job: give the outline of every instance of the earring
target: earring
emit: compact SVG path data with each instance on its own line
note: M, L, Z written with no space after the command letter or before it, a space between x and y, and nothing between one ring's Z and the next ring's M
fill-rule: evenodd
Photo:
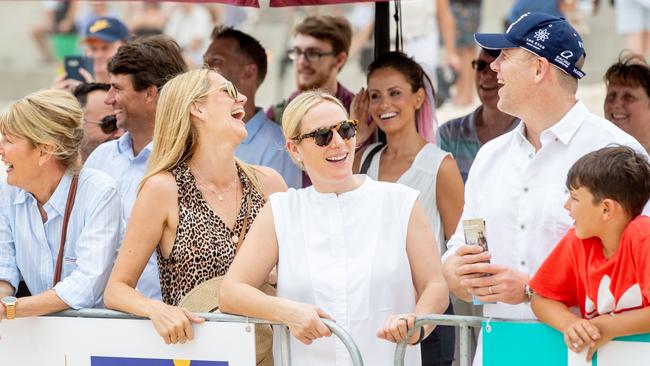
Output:
M301 160L300 156L296 156L295 159L297 162L301 162Z

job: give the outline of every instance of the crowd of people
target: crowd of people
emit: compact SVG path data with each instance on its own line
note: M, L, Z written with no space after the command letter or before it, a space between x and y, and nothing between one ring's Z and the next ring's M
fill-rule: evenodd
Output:
M367 85L355 94L337 80L348 59L353 36L351 24L340 16L309 16L296 25L288 57L293 60L297 91L265 110L256 103L256 94L268 71L266 51L256 38L232 27L215 26L200 59L204 67L193 67L178 42L162 34L133 37L124 22L106 15L87 23L83 44L95 67L84 83L61 76L49 90L35 92L10 104L0 115L0 155L8 170L0 188L0 319L37 316L68 309L106 307L150 318L165 343L184 343L194 338L194 328L204 321L185 304L196 291L207 290L215 302L209 309L287 323L293 336L290 347L293 363L320 365L348 362L346 351L320 319L333 319L353 336L367 365L392 365L395 342L408 341L406 365L452 365L456 338L452 327L425 326L408 336L418 315L441 313L542 320L560 331L572 352L588 349L589 358L603 343L617 336L650 332L650 288L646 258L650 237L647 202L650 197L650 116L650 68L641 54L626 53L606 71L605 119L596 116L575 96L587 54L579 34L568 21L550 14L528 11L512 21L505 33L473 35L480 50L457 60L468 64L481 105L472 113L437 126L435 79L416 55L395 51L379 55L367 67ZM483 245L467 245L463 221L484 219ZM258 364L272 365L274 361L258 349ZM481 365L483 343L478 336L475 363ZM218 278L219 288L203 286ZM578 306L581 317L568 310Z

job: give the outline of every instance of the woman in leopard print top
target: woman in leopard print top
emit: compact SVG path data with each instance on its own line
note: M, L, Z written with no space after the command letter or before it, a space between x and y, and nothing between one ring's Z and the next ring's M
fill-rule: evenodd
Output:
M236 251L254 218L270 193L286 190L286 185L278 173L269 168L249 165L235 159L234 151L245 137L244 108L246 97L238 93L233 84L214 71L204 70L190 71L179 75L165 84L158 99L152 152L115 266L105 293L105 303L110 308L150 318L166 343L182 343L193 338L192 324L204 321L185 309L176 306L185 294L204 281L225 274L233 260ZM134 289L144 267L155 249L157 253L164 302L147 298Z

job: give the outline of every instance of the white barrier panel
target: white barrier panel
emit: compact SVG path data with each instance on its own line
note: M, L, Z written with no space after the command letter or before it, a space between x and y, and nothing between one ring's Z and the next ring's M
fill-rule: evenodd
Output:
M41 366L235 366L255 366L255 341L253 324L218 322L208 322L194 325L195 339L184 344L167 345L154 329L151 320L129 319L109 319L54 317L40 317L0 321L0 365Z

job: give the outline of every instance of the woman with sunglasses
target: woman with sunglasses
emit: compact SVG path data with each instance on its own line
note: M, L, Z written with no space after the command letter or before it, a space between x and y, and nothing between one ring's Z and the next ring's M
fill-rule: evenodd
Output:
M79 152L83 131L81 124L82 113L79 104L70 93L58 90L47 90L34 93L12 103L0 115L0 156L7 169L6 181L0 181L0 320L42 315L68 309L102 307L102 294L110 273L122 231L120 200L116 184L110 177L102 172L81 167ZM22 277L32 296L17 298L13 296Z
M167 343L183 343L193 338L192 324L203 321L178 305L191 290L208 280L225 275L246 233L270 193L286 190L286 186L280 175L269 168L248 165L235 158L234 151L247 134L243 120L246 97L238 93L233 84L214 71L204 69L190 71L176 76L163 87L158 101L153 142L153 149L114 269L105 292L106 305L111 308L150 318L155 328ZM155 250L157 254L161 282L162 302L147 298L134 289L148 260Z
M451 156L432 143L435 132L435 118L433 108L433 93L428 78L418 63L400 52L389 52L380 56L368 67L368 91L356 97L352 107L368 111L373 122L386 136L386 143L372 144L358 152L355 170L381 181L401 183L420 192L419 199L435 237L434 242L442 254L445 250L445 241L455 232L463 207L463 183L455 161ZM452 327L439 327L422 345L423 365L444 365L453 363L454 345L454 332ZM451 305L445 313L454 314Z
M221 289L221 311L268 319L287 324L294 337L290 345L292 362L298 365L325 366L349 362L347 351L334 337L326 338L332 334L319 318L331 318L349 332L359 347L365 364L374 366L393 365L395 343L406 339L407 331L413 327L416 314L439 313L447 307L448 291L441 272L437 247L429 244L435 241L416 191L405 186L381 182L352 172L356 141L355 137L357 121L348 119L346 110L336 98L326 93L315 91L302 93L288 105L283 116L283 127L288 149L294 160L306 171L313 183L310 187L271 195L269 202L261 211L225 279ZM258 289L277 264L277 297L267 296ZM407 349L406 365L420 364L419 345ZM422 331L416 331L408 342L415 345L432 330L432 326L425 326ZM280 353L276 342L276 364Z

